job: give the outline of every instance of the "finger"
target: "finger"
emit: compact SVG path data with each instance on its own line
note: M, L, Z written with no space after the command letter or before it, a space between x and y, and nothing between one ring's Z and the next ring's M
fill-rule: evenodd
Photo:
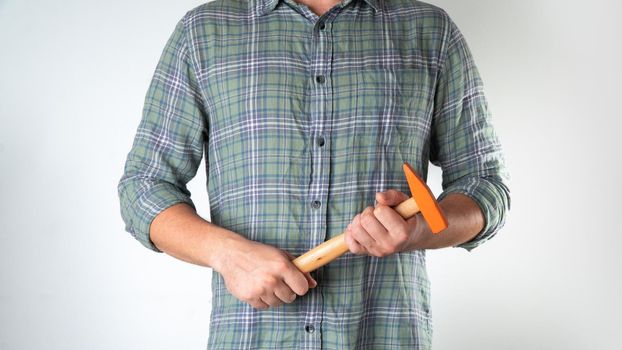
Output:
M409 226L405 219L392 208L385 205L378 205L374 210L374 216L383 227L387 230L388 236L394 238L409 233L405 232L405 228Z
M292 291L301 296L307 293L309 287L309 283L307 279L303 273L302 273L295 265L291 264L284 273L283 276L283 280Z
M265 309L269 307L268 304L265 303L259 299L260 300L257 300L249 302L249 305L256 309Z
M351 253L359 255L367 253L364 247L358 243L358 242L353 239L351 229L351 225L348 225L344 237L349 249Z
M390 237L384 225L375 217L374 213L375 209L370 207L363 212L360 220L362 226L376 242L378 244L382 245L383 242L387 241Z
M265 294L260 297L261 301L268 305L272 307L276 307L282 304L283 302L273 293L269 293Z
M307 272L308 273L303 273L307 281L310 288L315 288L317 285L317 283L313 277ZM288 257L290 260L294 260L295 258L293 255L286 251L283 251Z
M402 192L394 189L390 189L383 192L376 192L376 201L382 205L393 206L397 205L406 200L409 199L409 196Z
M293 302L296 298L297 296L285 283L281 283L277 288L275 288L274 292L275 296L283 302L285 303L289 303Z
M369 234L361 225L360 219L360 215L357 215L353 220L351 227L351 237L367 251L370 251L370 249L373 249L377 242Z
M317 285L317 281L313 278L309 272L305 273L304 274L305 278L306 278L310 288L315 288Z

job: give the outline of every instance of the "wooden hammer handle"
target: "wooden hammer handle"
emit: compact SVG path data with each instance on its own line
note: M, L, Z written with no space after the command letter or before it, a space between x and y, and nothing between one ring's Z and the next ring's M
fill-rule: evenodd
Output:
M310 272L334 260L349 251L343 233L321 244L304 254L293 260L294 265L298 267L303 272ZM405 219L408 219L418 213L420 210L415 200L411 197L393 208Z

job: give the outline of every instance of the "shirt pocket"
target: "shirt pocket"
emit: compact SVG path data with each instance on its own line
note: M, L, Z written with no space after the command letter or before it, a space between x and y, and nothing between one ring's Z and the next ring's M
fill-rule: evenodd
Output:
M395 65L358 70L356 76L356 96L355 147L367 153L379 153L387 160L381 160L391 169L398 169L401 173L401 165L405 160L417 167L423 165L428 153L432 108L433 110L434 82L431 72L424 68L401 65ZM378 159L372 160L377 163Z

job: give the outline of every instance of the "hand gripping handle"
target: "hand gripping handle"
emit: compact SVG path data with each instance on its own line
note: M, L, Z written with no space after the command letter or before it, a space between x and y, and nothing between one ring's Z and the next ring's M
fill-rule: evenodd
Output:
M344 233L343 233L321 244L304 254L293 260L294 265L298 267L303 272L310 272L329 263L349 251L345 239ZM393 207L404 219L408 219L418 213L421 210L415 201L412 197Z

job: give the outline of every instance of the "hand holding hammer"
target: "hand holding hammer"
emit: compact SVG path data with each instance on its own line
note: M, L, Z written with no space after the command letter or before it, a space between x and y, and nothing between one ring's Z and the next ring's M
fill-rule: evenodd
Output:
M413 169L409 164L405 162L403 168L408 182L412 197L405 200L394 208L405 220L421 212L432 232L436 234L447 228L448 223L435 198L431 191L422 179L418 177ZM293 260L294 265L299 268L302 272L310 272L334 260L349 251L344 232L341 234L323 243L306 253Z

